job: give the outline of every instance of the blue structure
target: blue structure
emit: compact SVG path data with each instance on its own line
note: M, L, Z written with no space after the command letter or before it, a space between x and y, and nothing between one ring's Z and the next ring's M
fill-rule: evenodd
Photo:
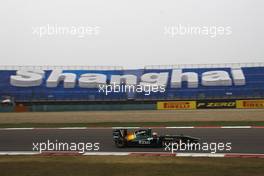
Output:
M103 92L99 92L97 88L80 88L77 83L76 88L64 88L61 82L57 88L50 88L46 87L45 83L51 72L51 70L45 71L45 78L42 85L34 87L15 87L10 84L10 76L16 74L16 70L0 70L0 97L4 97L8 96L14 98L14 100L18 102L45 101L116 101L132 99L135 100L179 100L183 99L187 100L206 99L227 99L260 98L264 98L264 67L242 67L243 72L246 80L246 84L242 86L205 86L201 85L201 74L207 71L224 70L231 74L231 68L189 68L181 69L185 72L194 72L198 73L199 81L199 86L196 88L188 88L184 81L181 88L171 88L170 81L168 81L168 84L164 93L151 93L150 95L146 95L143 93L110 93L106 96ZM136 70L64 70L63 73L75 73L78 77L85 73L98 73L107 75L107 81L109 84L111 75L117 75L132 74L140 78L140 76L146 73L154 73L169 72L169 80L171 80L172 69L138 69Z

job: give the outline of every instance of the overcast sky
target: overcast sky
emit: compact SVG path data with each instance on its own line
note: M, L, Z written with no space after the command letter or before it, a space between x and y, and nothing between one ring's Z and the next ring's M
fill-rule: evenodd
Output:
M241 0L237 1L223 0L151 0L35 0L9 0L0 2L0 57L1 65L116 65L128 68L140 68L145 65L193 63L260 62L264 62L264 0ZM164 29L180 26L178 25L205 28L217 26L230 30L228 34L220 34L215 37L204 34L197 34L171 35ZM48 26L52 26L73 28L88 27L94 31L83 37L73 34L53 34L40 36L36 30Z

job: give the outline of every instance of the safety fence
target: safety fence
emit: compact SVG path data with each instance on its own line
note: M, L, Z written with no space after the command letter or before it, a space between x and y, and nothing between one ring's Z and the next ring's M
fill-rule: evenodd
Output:
M20 103L13 105L8 105L0 104L0 112L47 112L70 111L101 111L124 110L185 110L208 109L264 109L264 99L255 99L237 100L233 100L227 99L225 100L209 100L187 101L168 101L146 102L137 102L131 103L127 102L113 103L110 102L106 103L98 103L92 104L94 103L84 104L26 104Z

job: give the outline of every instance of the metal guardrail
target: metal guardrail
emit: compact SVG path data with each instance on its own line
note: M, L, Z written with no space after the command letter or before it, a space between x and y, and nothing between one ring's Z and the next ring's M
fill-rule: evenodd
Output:
M168 69L185 68L227 68L234 67L232 68L243 67L264 67L264 62L258 62L254 63L228 63L210 64L185 64L167 65L148 65L143 68L147 69Z
M28 65L21 66L17 65L0 65L0 70L19 70L23 69L50 70L58 69L69 70L124 70L125 68L121 66L83 66L75 65L71 66L55 65L54 66L50 65L44 65L40 66ZM258 62L254 63L229 63L209 64L185 64L165 65L148 65L143 68L145 69L167 69L186 68L227 68L234 67L232 68L241 67L264 67L264 62Z
M52 65L35 66L27 65L23 66L9 65L0 65L0 70L20 70L24 69L41 70L52 70L56 69L69 70L123 70L123 67L119 66L76 66L61 66L57 65L51 66Z

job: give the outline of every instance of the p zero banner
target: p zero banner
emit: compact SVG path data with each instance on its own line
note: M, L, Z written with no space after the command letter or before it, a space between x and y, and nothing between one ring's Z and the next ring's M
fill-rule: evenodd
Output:
M234 100L200 100L198 101L197 102L197 109L229 109L236 108L236 101Z
M236 106L237 108L248 109L253 109L264 108L264 99L260 100L237 100L236 102Z
M170 110L185 109L196 109L196 101L168 101L164 102L157 102L157 109L160 110Z

